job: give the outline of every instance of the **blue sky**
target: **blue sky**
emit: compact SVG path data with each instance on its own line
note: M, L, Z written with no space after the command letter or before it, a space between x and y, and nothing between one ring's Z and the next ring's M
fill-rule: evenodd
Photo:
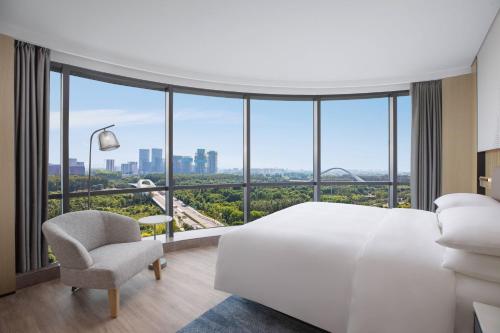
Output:
M94 141L93 160L94 167L104 167L106 159L115 159L116 166L129 161L138 161L138 148L165 148L165 97L163 92L115 85L71 76L70 87L70 156L87 163L89 136L94 129L115 123L114 131L121 145L119 149L109 152L100 152ZM322 166L362 170L387 170L388 142L387 99L369 99L365 100L330 101L322 103ZM219 151L219 168L242 168L242 134L243 119L242 113L243 103L241 99L174 94L174 155L193 155L197 148ZM312 170L312 101L283 101L251 100L251 159L253 168L282 168L294 170ZM399 171L409 171L410 113L410 100L408 96L399 99ZM51 106L50 163L59 163L59 74L51 73Z

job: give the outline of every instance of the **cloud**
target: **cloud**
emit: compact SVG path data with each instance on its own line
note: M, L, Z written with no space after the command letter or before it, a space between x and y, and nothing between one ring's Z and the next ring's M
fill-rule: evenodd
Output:
M70 128L93 128L110 124L115 124L118 126L124 126L154 124L165 122L165 116L163 110L137 111L132 111L120 109L93 109L89 110L70 111ZM59 129L60 125L59 112L50 112L50 129Z

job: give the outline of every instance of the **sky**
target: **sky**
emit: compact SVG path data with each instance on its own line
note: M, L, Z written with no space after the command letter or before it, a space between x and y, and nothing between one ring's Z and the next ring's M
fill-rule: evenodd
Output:
M105 159L115 159L115 166L131 161L138 161L138 148L162 148L165 153L165 96L163 92L111 84L72 76L70 82L69 155L87 164L90 135L94 130L115 123L114 131L121 145L119 149L107 152L98 151L96 137L93 146L93 167L105 167ZM322 169L337 167L356 170L387 171L388 157L388 98L375 99L328 101L322 102ZM174 155L193 156L197 148L218 151L219 169L242 168L243 142L243 101L239 99L175 93L174 98L174 130L173 137ZM251 168L279 168L293 170L312 170L313 146L313 103L308 101L251 100ZM398 98L398 168L400 172L408 172L410 167L410 128L411 118L409 97ZM51 77L51 105L49 163L60 164L60 74L52 72Z

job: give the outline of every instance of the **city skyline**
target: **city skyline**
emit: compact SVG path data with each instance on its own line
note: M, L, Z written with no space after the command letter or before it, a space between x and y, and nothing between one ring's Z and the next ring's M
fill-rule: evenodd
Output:
M165 97L163 92L115 85L71 76L72 92L70 101L69 134L69 155L81 161L87 161L89 136L93 129L115 123L114 131L121 145L119 149L108 152L100 152L95 145L92 150L95 168L105 168L105 159L114 159L116 167L122 163L136 160L136 151L142 147L155 147L165 150ZM336 104L324 101L322 125L322 166L327 167L342 167L347 169L388 171L387 118L387 100L366 99L362 100L346 100ZM174 156L190 156L201 144L218 152L218 169L243 169L243 103L240 99L175 93L174 98L174 127L173 140ZM251 100L251 169L279 169L312 171L312 101L281 101ZM410 138L411 118L410 97L398 97L398 171L410 172ZM60 115L59 90L51 88L51 121L49 159L50 164L60 164ZM57 87L61 82L57 74L51 73L51 85Z

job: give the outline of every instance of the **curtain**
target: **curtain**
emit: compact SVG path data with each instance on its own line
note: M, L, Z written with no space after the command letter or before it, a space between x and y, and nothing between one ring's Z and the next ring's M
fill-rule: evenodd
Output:
M411 186L412 207L418 209L431 211L435 211L434 200L441 195L441 160L442 138L442 95L441 80L412 83L411 87L412 107L412 131Z
M16 183L16 269L18 273L30 271L48 265L47 246L41 231L41 225L47 218L47 203L48 199L47 188L49 108L50 50L20 41L16 41L15 56L15 143Z

